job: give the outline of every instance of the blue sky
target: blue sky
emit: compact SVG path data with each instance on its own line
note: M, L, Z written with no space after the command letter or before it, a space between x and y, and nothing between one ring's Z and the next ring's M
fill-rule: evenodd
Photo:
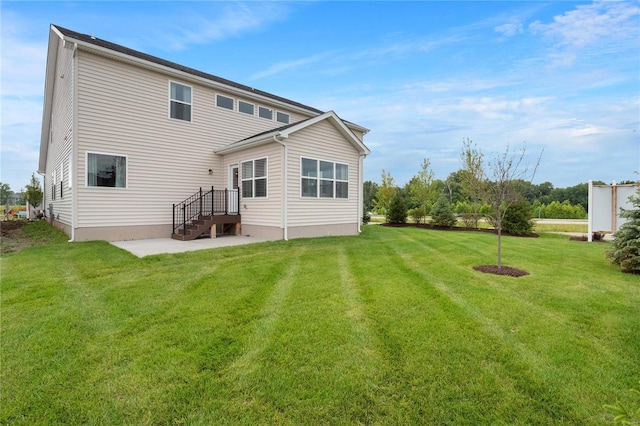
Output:
M636 179L640 164L640 2L507 1L383 2L23 2L1 1L1 181L16 191L25 186L38 164L48 26L52 23L130 47L324 110L334 110L341 117L371 129L364 141L373 153L365 160L365 180L379 181L382 168L388 171L401 186L419 171L423 158L429 158L437 178L443 179L460 167L459 156L463 138L471 138L489 159L510 148L515 151L525 146L531 162L545 149L534 183L549 181L560 188L591 180L606 181Z

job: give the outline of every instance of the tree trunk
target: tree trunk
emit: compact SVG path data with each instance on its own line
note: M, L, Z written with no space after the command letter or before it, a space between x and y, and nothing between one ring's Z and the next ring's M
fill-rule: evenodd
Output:
M497 228L498 234L498 269L500 270L502 265L501 258L501 226L498 226L498 230Z

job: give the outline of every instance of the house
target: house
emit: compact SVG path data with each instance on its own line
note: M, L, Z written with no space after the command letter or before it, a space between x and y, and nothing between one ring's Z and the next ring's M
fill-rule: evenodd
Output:
M190 239L207 232L250 235L267 239L283 239L332 235L353 235L358 233L362 215L363 160L370 152L362 140L368 129L342 119L334 111L324 111L94 37L51 24L48 49L39 167L38 172L44 176L45 209L49 218L68 233L73 241L102 240L108 241L167 237Z

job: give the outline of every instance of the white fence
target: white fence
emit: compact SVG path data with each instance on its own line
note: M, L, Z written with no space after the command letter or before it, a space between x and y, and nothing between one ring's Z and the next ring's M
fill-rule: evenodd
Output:
M621 208L628 209L632 209L633 205L629 202L629 198L637 189L638 185L632 184L617 185L614 183L610 185L594 185L592 181L589 181L588 230L588 241L592 241L593 232L615 232L626 222L625 218L620 217Z

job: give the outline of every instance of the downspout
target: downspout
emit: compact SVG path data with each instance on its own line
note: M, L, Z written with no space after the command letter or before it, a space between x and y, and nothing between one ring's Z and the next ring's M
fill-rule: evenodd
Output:
M78 46L77 43L73 43L72 56L72 70L71 74L72 96L72 119L71 152L71 157L69 167L71 173L77 174L78 169L76 160L77 156L77 103L77 87L76 83L77 79L77 50ZM70 176L72 184L71 193L71 237L68 242L75 242L75 230L77 226L77 190L79 183L79 179L75 179L74 176Z
M282 215L283 231L284 235L283 236L285 241L288 241L288 146L282 139L287 138L282 136L274 135L273 138L274 142L281 144L283 147L284 176L283 183L283 211Z
M361 154L359 157L359 162L358 167L359 165L358 176L358 202L357 215L358 233L361 233L361 229L362 219L364 215L363 206L363 161L367 154Z

